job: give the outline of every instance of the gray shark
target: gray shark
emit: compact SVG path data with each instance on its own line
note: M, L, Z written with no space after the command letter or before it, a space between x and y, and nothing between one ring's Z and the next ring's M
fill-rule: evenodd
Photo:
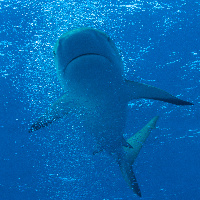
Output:
M80 28L68 32L60 37L54 48L54 56L56 65L57 75L61 85L66 93L53 104L31 127L29 132L37 130L70 113L76 113L88 131L91 133L97 144L97 148L94 153L99 152L103 150L107 152L115 158L120 167L125 180L136 194L141 196L141 193L131 168L132 163L128 161L128 154L125 148L134 149L135 143L131 144L124 139L123 135L125 127L128 107L128 102L134 99L145 98L158 100L178 105L193 105L192 103L179 99L164 91L155 87L125 79L123 75L123 64L116 47L113 41L103 32L90 28Z

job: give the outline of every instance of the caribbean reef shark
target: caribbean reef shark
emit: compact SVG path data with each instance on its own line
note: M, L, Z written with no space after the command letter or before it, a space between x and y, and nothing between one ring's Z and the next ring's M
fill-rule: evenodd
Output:
M48 108L45 114L40 117L30 128L30 132L37 130L70 113L77 113L87 130L90 132L97 144L96 153L104 150L114 157L119 165L124 178L133 191L141 197L141 193L132 170L132 162L130 162L131 157L126 149L134 150L136 143L128 143L123 137L126 122L126 118L128 107L128 102L134 99L144 98L158 100L178 105L193 105L192 103L179 99L164 91L155 87L125 79L123 75L123 64L117 49L113 41L105 33L95 29L89 28L80 28L68 32L60 37L54 47L54 55L57 73L58 78L62 87L66 93Z

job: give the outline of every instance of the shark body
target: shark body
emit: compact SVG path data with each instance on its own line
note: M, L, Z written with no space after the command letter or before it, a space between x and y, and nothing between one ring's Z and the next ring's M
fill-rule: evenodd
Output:
M80 28L69 32L61 36L55 45L54 49L54 53L57 72L57 75L62 87L66 93L54 103L51 107L47 109L46 113L37 120L30 128L30 132L34 131L46 126L56 120L71 112L81 113L80 118L85 126L97 142L97 148L95 152L104 150L111 155L115 155L116 160L119 165L125 180L131 188L137 195L141 196L141 193L131 168L133 162L130 162L130 153L134 148L135 143L125 140L123 136L126 120L126 115L128 107L128 102L134 99L145 98L153 99L167 102L179 105L192 105L192 103L181 100L162 90L152 86L124 79L123 74L123 64L113 41L103 32L90 28Z

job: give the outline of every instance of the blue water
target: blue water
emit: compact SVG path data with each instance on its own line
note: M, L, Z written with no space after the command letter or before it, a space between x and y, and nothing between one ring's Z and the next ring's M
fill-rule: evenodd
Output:
M146 122L156 115L160 116L156 129L152 132L141 151L133 167L144 198L156 200L165 199L200 200L200 103L199 95L200 81L200 3L196 1L179 0L175 1L164 0L156 1L118 1L110 0L52 1L46 0L42 2L37 0L28 1L0 0L0 39L0 109L0 200L27 200L64 199L68 200L93 199L99 200L138 199L124 182L119 168L112 158L103 152L93 156L93 143L92 138L81 126L74 116L60 120L44 129L28 134L28 129L34 120L53 102L63 93L57 78L53 57L52 49L58 37L68 30L84 26L96 28L106 32L115 42L119 50L125 66L125 74L128 79L156 86L167 91L180 98L194 103L194 106L178 106L151 100L134 100L130 106L128 117L125 137L128 138L144 126Z

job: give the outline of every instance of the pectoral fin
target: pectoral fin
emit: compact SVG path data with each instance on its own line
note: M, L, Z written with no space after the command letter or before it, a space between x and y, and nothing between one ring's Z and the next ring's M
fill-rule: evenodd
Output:
M40 117L31 127L29 130L29 132L32 132L40 129L40 128L48 126L48 124L50 124L54 121L58 119L63 117L63 116L67 114L71 111L74 106L75 108L75 103L72 98L65 94L54 103L53 104L53 105L46 110L45 114Z
M127 89L129 101L130 101L133 99L137 99L142 98L158 100L174 104L179 105L193 105L192 103L179 99L176 97L170 94L165 91L155 87L149 85L136 82L127 80L125 80L125 82Z

